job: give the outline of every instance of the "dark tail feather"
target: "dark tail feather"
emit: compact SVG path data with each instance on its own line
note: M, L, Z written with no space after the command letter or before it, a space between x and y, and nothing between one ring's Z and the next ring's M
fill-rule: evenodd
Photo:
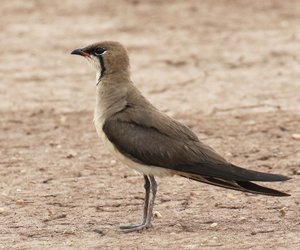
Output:
M225 164L203 163L198 163L195 165L180 165L173 169L176 171L191 174L205 176L223 179L229 180L244 181L257 181L268 182L285 181L291 179L285 176L260 172L246 169L236 166L232 164L228 164L224 163Z
M206 177L199 175L192 174L180 172L175 173L183 177L197 181L209 184L221 187L235 190L239 191L252 193L257 194L272 196L290 196L290 194L273 189L261 186L253 183L249 181L242 181L228 180L219 178L211 177Z
M260 194L272 196L290 196L290 194L273 189L261 186L248 181L237 181L236 183L243 188L248 192Z

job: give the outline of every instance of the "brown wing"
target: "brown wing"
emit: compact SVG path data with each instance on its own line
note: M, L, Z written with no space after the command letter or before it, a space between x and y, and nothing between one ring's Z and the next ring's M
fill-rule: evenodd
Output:
M218 154L207 146L199 141L188 139L180 140L161 132L156 127L149 127L133 122L126 122L111 118L106 120L103 126L103 130L110 142L123 154L135 162L150 166L154 166L171 169L180 172L209 177L219 178L227 180L244 181L284 181L290 179L284 176L264 173L248 170L234 166L226 161L222 162L221 160L216 161L213 156ZM182 138L182 136L177 137Z

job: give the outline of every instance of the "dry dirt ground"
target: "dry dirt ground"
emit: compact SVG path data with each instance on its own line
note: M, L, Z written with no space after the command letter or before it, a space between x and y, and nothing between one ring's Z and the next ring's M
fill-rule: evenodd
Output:
M2 0L0 11L0 41L1 49L0 72L0 175L0 249L251 249L300 249L300 140L293 139L293 134L300 134L300 59L300 1L280 0L253 1L249 0L199 1L143 1L139 0L117 1L77 1ZM116 40L127 46L131 59L132 79L145 96L160 109L191 127L204 142L210 145L232 162L249 169L288 175L293 179L284 183L270 183L265 185L291 193L291 197L281 198L252 195L214 187L177 177L158 180L158 193L155 208L163 217L153 219L154 229L126 234L119 233L117 225L140 222L144 195L143 178L114 159L103 146L97 136L92 122L95 99L95 73L82 58L69 55L73 49L103 40Z

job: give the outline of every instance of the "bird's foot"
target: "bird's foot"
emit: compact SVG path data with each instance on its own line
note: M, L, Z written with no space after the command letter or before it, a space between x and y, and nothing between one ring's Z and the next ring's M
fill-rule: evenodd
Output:
M138 227L144 224L133 224L131 225L122 225L118 227L121 229L130 229Z
M144 228L148 228L153 227L151 223L141 223L143 224L140 224L126 225L118 227L123 230L120 231L124 233L128 233L130 232L143 230Z

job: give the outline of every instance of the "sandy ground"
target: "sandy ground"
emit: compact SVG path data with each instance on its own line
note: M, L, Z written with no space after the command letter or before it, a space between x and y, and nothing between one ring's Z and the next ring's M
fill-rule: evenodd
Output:
M300 66L299 62L300 44L300 2L296 0L253 1L249 0L199 1L142 1L138 0L118 1L68 0L64 1L2 0L0 11L0 41L1 49L0 72L0 232L0 249L238 249L300 249L300 184L300 140L293 139L293 134L300 134ZM138 233L123 234L118 231L117 225L140 222L144 195L143 178L114 159L103 146L97 136L92 122L95 99L95 73L82 58L69 55L72 50L101 40L116 40L127 46L131 59L132 79L148 99L160 109L191 127L204 142L210 145L232 162L249 169L288 175L293 179L284 183L265 184L290 193L292 197L282 198L251 195L206 185L177 177L158 180L158 193L155 208L163 217L153 219L154 228ZM97 234L93 229L102 229Z

